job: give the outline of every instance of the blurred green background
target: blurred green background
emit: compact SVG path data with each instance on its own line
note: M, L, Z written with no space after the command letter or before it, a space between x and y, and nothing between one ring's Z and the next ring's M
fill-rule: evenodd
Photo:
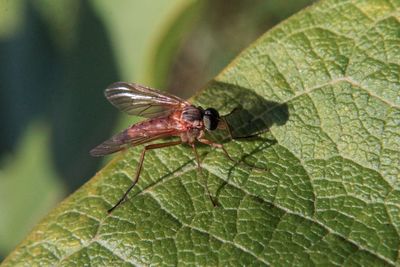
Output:
M0 260L4 258L42 217L61 200L91 178L105 160L90 157L88 151L117 131L131 124L133 119L118 113L104 98L103 91L110 83L121 80L132 81L167 90L186 99L211 79L241 51L261 34L282 20L313 2L309 0L236 0L232 1L214 0L203 1L185 0L122 0L118 1L96 0L89 1L67 0L62 1L44 0L0 0L0 119L2 127L0 133Z

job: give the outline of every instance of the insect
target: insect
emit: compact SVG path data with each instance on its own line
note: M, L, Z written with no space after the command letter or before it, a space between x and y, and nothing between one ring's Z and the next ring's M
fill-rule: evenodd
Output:
M205 138L205 131L212 131L218 128L229 128L228 124L221 117L216 109L212 108L203 109L202 107L193 105L187 101L173 95L134 83L120 82L116 82L109 86L105 91L106 98L116 107L122 111L132 115L142 116L148 119L131 126L125 130L115 135L90 151L91 156L102 156L116 152L124 149L128 146L135 146L140 145L166 137L179 137L180 140L161 143L146 144L143 148L132 184L117 203L107 211L110 213L122 203L126 199L128 194L139 180L146 152L150 150L178 145L183 143L187 143L191 146L196 158L198 168L201 173L200 160L194 143L198 142L209 145L216 148L220 148L229 159L234 161L225 149L222 144L215 143ZM210 194L208 195L215 206L216 204Z

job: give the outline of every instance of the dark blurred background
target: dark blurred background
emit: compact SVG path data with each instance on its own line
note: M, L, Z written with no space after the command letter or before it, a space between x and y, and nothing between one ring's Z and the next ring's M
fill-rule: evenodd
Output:
M104 98L103 91L110 83L121 80L137 82L172 92L186 99L216 75L243 49L269 28L313 2L309 0L236 0L232 1L214 0L195 1L191 0L116 1L98 0L87 1L71 0L58 1L48 0L0 0L0 119L1 123L0 140L0 260L4 258L45 214L66 196L90 179L101 166L103 159L89 157L88 151L120 129L132 123L132 119L119 113Z

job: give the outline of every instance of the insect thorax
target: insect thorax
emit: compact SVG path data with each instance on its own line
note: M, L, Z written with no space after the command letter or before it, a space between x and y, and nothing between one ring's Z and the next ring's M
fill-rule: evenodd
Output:
M202 121L203 114L201 109L194 106L189 106L185 107L182 113L182 119L185 121L193 123L193 122L198 121Z

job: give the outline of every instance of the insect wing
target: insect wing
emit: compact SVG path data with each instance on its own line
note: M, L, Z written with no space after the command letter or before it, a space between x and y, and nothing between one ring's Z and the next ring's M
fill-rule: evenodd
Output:
M173 129L167 129L158 131L158 132L151 135L145 136L137 136L139 135L131 136L130 133L130 128L129 128L115 135L109 139L105 141L90 151L90 155L97 157L103 156L117 152L124 149L127 145L134 146L142 144L161 138L169 136L177 131Z
M135 115L144 117L151 118L167 115L176 110L181 109L190 104L190 103L178 97L147 87L135 83L117 82L109 86L105 91L106 98L117 108L131 115Z

